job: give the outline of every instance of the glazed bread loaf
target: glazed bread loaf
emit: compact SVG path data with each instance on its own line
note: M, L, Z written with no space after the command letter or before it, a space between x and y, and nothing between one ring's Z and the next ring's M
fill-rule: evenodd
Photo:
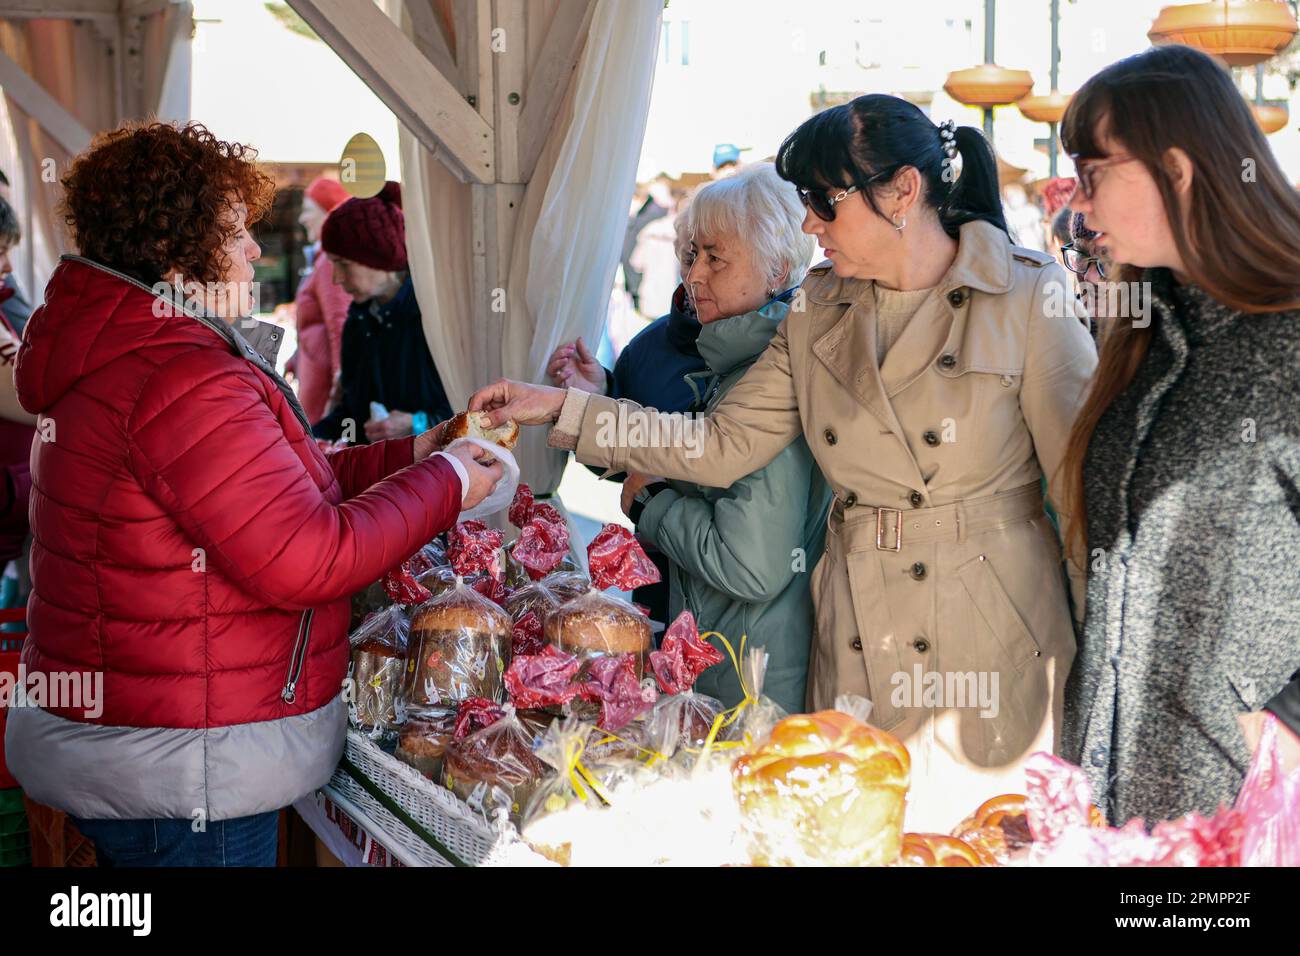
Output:
M896 861L900 853L906 796L910 780L910 758L904 745L891 735L838 711L826 711L789 717L775 725L769 742L733 764L733 785L751 837L753 861L761 865L886 865Z

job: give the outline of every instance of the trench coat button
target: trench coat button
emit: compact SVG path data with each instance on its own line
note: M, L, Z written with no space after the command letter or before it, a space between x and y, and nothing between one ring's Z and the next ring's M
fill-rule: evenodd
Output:
M948 294L948 300L953 307L961 307L964 303L966 299L966 291L963 289L956 289Z
M844 499L843 502L845 508L850 508L856 505L858 500L855 493L850 492Z
M927 573L927 569L924 563L918 561L913 564L910 569L911 576L918 581L924 579Z
M927 430L923 435L923 439L927 445L932 447L940 445L940 436L935 430Z
M856 651L861 651L863 648L862 641L858 638L854 638L851 643L852 649Z
M912 645L918 653L924 653L928 651L930 647L929 641L922 637L919 637L914 640Z
M919 509L924 503L924 497L920 491L913 491L909 496L909 500L912 506Z
M1092 765L1096 767L1101 767L1105 766L1107 755L1106 749L1102 747L1097 747L1092 752L1090 756Z
M835 445L837 441L837 437L833 429L827 428L824 432L824 438L828 445Z
M956 363L956 356L950 353L945 353L939 360L939 365L943 368L949 370L955 367Z

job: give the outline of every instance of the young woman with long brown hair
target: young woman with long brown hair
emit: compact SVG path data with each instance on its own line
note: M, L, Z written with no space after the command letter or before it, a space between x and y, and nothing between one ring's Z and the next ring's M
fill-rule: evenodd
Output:
M1089 770L1096 799L1115 824L1140 816L1151 822L1232 802L1250 757L1238 718L1266 706L1283 716L1294 705L1300 642L1300 199L1286 180L1229 73L1206 55L1186 47L1166 46L1122 60L1090 79L1076 95L1063 121L1063 143L1075 159L1080 185L1070 204L1099 235L1094 241L1120 267L1113 280L1126 285L1131 315L1112 321L1101 346L1098 372L1074 427L1063 466L1073 523L1070 545L1089 568L1086 621L1066 693L1064 755Z

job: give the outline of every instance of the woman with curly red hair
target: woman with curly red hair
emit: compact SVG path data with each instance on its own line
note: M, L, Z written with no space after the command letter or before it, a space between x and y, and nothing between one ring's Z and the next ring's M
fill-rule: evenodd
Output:
M41 421L32 461L32 593L23 661L26 672L86 693L33 699L10 712L5 746L10 769L33 799L69 813L97 846L101 862L120 865L274 865L278 810L328 781L344 747L345 704L340 693L348 662L348 595L374 580L455 521L462 506L479 502L500 477L500 466L483 467L469 453L432 453L438 431L323 455L292 390L274 370L279 328L250 320L252 264L261 252L247 231L271 203L272 183L253 166L251 150L218 140L202 126L155 124L126 126L98 138L64 176L64 212L81 255L64 256L26 330L15 370L19 401Z

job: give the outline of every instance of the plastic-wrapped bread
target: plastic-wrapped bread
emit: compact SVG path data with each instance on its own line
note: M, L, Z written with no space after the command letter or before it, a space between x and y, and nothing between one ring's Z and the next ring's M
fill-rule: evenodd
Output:
M371 617L348 638L351 646L349 717L354 726L376 737L384 736L401 722L401 698L407 650L408 624L402 608L394 606Z
M456 719L455 710L429 711L425 716L410 719L401 727L395 756L415 769L432 781L441 782L443 758L447 746L452 742Z
M491 820L500 811L506 811L513 822L518 823L522 811L533 791L548 773L549 767L533 754L536 732L520 719L512 705L505 704L502 718L451 743L443 757L443 783L472 808Z
M499 702L504 700L502 675L509 658L511 623L506 612L458 579L453 588L419 608L411 621L406 682L406 702L411 711L446 708L470 697L480 697Z

